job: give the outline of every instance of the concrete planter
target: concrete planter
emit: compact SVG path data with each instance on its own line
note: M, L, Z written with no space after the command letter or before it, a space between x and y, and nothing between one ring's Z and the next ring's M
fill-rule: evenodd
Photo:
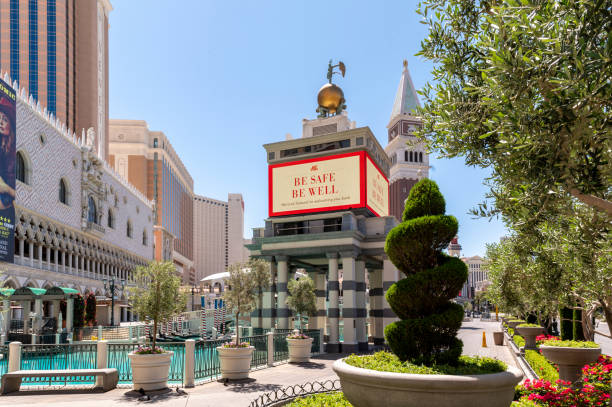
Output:
M513 321L507 321L506 323L508 326L510 328L514 330L515 330L516 326L520 325L521 324L526 322L524 321L517 321L519 322Z
M537 350L536 341L536 336L540 335L545 333L545 327L523 327L517 326L516 331L524 338L525 342L524 350Z
M518 370L510 366L506 372L490 374L465 376L445 375L428 375L382 372L359 368L346 364L343 359L333 363L333 369L340 378L343 393L354 407L422 407L426 406L449 407L508 407L513 400L515 387L524 375Z
M291 339L287 338L289 354L289 362L292 363L308 362L310 360L313 338L301 339Z
M220 361L221 378L233 379L246 379L249 375L251 361L254 347L252 346L241 348L229 348L221 346L217 348Z
M596 362L601 352L601 348L581 348L563 347L547 346L541 345L540 349L545 357L550 361L558 365L559 369L559 378L566 381L577 382L581 375L581 370L584 365Z
M167 384L171 360L173 352L169 351L161 354L139 354L131 353L127 355L131 361L133 389L137 390L142 389L146 391L158 390L167 388Z

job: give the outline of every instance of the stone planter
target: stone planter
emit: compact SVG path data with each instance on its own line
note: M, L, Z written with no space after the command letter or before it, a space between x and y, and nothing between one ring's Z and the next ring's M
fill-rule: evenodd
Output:
M494 344L498 346L502 346L503 345L504 333L501 331L495 331L497 332L493 332Z
M169 351L161 354L139 354L131 353L127 355L131 361L133 389L137 390L142 389L146 391L158 390L167 388L167 383L170 365L173 352Z
M537 350L536 341L536 336L540 335L545 333L545 327L521 327L517 326L515 331L519 333L525 340L525 344L524 349L527 350Z
M557 364L559 368L559 379L567 381L574 382L578 381L581 375L581 370L584 365L596 362L601 352L601 348L581 348L563 347L549 346L541 345L540 349L546 358L553 363Z
M506 323L508 326L510 328L514 330L515 330L516 326L521 324L524 323L525 323L525 321L521 321L517 322L507 321Z
M447 375L426 375L384 372L358 368L347 364L342 360L337 360L333 365L333 369L340 379L343 393L354 407L422 407L426 406L449 407L508 407L513 400L515 387L524 375L518 370L510 366L506 372L490 374L465 376Z
M254 348L253 346L238 348L229 348L221 346L217 348L220 361L221 378L233 379L246 379L249 375L251 361Z
M292 363L308 362L310 358L311 354L311 350L313 338L301 339L291 339L287 338L289 353L289 362Z

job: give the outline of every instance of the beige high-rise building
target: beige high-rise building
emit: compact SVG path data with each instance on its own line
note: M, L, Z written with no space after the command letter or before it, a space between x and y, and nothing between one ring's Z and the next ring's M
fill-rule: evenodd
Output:
M113 5L107 0L0 0L0 68L3 78L8 75L12 84L16 83L44 109L51 113L81 138L83 129L94 128L96 135L94 147L100 157L108 159L108 19Z
M155 242L155 260L172 260L180 273L185 284L195 284L193 233L193 179L164 133L149 130L147 123L141 120L110 120L109 161L120 175L129 181L145 195L156 203L154 236Z
M244 229L244 202L241 194L230 193L226 202L202 196L195 195L194 200L194 260L197 280L216 273L224 272L229 264L247 261L249 253L244 246L245 242L243 237Z

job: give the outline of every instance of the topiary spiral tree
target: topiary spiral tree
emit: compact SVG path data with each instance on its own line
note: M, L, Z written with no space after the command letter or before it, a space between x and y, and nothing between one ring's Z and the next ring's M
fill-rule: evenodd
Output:
M402 360L424 365L441 364L456 364L461 354L463 343L455 337L465 314L461 305L450 302L460 291L468 275L467 267L460 259L441 253L457 233L458 223L455 217L445 215L445 201L436 183L428 179L423 179L412 188L406 203L401 223L390 231L386 240L385 251L392 262L407 277L390 286L386 294L386 298L391 307L400 320L385 327L385 337L392 351Z

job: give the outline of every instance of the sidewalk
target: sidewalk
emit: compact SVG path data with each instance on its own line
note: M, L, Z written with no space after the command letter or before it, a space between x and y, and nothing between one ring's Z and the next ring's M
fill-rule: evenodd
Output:
M248 407L249 403L261 394L273 391L288 386L315 381L335 380L337 377L331 367L334 361L343 355L331 354L311 358L311 363L295 365L286 363L273 367L251 372L249 381L242 383L232 383L227 385L217 382L213 382L187 389L174 390L160 394L152 394L149 400L142 400L138 393L125 389L117 389L105 393L79 390L25 391L11 395L0 396L0 406L23 407L76 407L145 406L149 405L163 407ZM465 323L459 333L459 337L464 341L464 354L495 357L511 365L516 366L507 346L494 346L492 332L499 329L499 323L477 321ZM486 332L488 348L481 348L483 331Z

